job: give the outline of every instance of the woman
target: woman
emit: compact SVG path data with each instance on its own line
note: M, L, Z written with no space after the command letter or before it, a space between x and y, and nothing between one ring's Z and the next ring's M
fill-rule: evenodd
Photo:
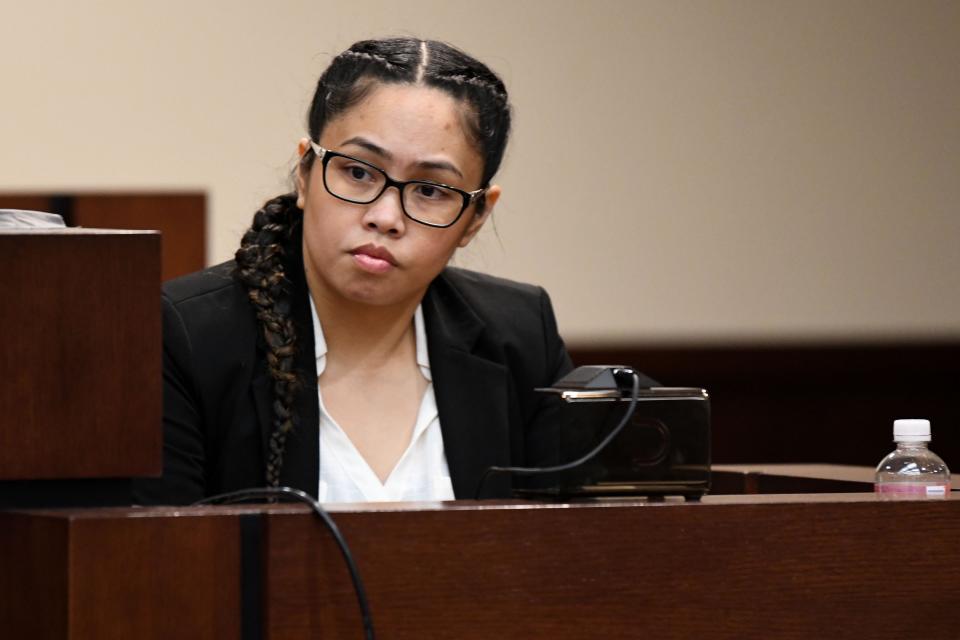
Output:
M300 141L295 193L274 198L258 211L233 261L169 283L164 288L164 476L137 484L136 495L142 503L188 503L209 495L248 487L284 485L299 488L325 501L472 499L485 469L492 465L557 463L556 399L532 391L553 382L571 367L544 290L446 266L456 249L468 245L492 213L502 191L491 182L500 164L511 124L505 85L486 66L447 44L405 38L359 42L335 58L320 78L308 116L309 137ZM482 497L509 496L511 479L499 475L484 482Z

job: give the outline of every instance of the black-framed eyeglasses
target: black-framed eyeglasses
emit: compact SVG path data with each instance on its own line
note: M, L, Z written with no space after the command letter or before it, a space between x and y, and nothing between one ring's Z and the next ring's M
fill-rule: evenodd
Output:
M487 189L480 189L469 192L444 184L425 180L399 181L392 178L382 169L368 162L337 152L328 150L311 140L311 147L323 166L323 181L327 192L339 199L356 204L368 204L374 202L390 187L396 187L400 193L401 207L407 217L423 225L439 228L449 227L456 223L470 204Z

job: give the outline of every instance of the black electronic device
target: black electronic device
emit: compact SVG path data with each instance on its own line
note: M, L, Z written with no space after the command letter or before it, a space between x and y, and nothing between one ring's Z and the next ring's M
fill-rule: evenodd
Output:
M710 405L708 391L693 387L665 387L628 367L618 366L581 367L551 387L540 391L559 394L565 402L560 421L568 431L560 439L563 459L574 460L599 447L626 417L636 392L635 409L621 429L596 455L573 468L550 477L550 483L540 483L539 488L518 490L519 495L547 494L565 498L583 496L647 496L656 498L671 495L697 500L710 489ZM632 384L637 375L637 385Z

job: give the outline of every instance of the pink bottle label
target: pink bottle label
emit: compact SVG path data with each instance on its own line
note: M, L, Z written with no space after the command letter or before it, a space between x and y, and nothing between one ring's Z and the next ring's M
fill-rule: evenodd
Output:
M908 483L898 482L896 483L889 483L875 484L875 493L887 498L898 499L936 499L945 498L950 494L951 488L949 484L940 484Z

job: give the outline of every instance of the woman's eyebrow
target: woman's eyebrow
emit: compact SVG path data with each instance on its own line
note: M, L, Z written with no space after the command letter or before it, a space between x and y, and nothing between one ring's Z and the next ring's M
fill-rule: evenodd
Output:
M451 172L463 179L463 174L452 164L446 161L438 160L425 160L416 163L417 167L420 168L430 170L443 170Z
M392 153L369 140L361 136L356 136L342 142L340 146L353 145L358 146L387 160L394 158ZM456 175L462 179L464 174L453 164L444 160L423 160L416 163L417 168L428 170L441 170L450 172Z
M350 145L354 145L359 146L373 153L386 159L392 159L393 155L385 149L365 138L358 136L349 139L341 143L341 146Z

